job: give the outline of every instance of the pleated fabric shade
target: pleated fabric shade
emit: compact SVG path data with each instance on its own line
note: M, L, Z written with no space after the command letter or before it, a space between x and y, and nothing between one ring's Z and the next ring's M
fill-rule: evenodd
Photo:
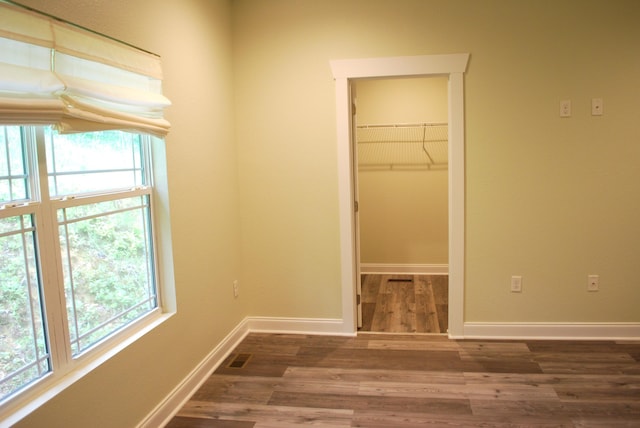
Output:
M0 1L0 124L52 124L61 132L86 132L113 129L148 133L162 137L167 134L171 124L164 118L164 111L171 103L162 93L162 71L160 57L110 38L16 5Z

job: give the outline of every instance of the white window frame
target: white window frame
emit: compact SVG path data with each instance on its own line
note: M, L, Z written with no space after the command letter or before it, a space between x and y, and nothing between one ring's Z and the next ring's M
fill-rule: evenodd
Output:
M30 137L26 137L27 159L31 189L31 199L28 203L4 208L10 216L34 213L36 219L37 239L45 312L47 338L51 364L51 371L24 388L4 399L0 404L0 425L11 425L17 422L64 390L90 372L169 319L176 312L176 305L168 204L168 184L166 178L166 154L163 139L151 136L142 136L147 139L145 153L151 173L149 186L133 189L121 194L125 198L149 194L153 255L157 301L157 307L74 357L70 345L62 276L56 210L62 206L77 205L82 199L97 201L110 198L101 196L82 196L70 202L56 197L49 200L44 131L43 126L27 127L35 130L35 141L30 141ZM31 131L23 135L34 135ZM58 305L51 302L63 302Z

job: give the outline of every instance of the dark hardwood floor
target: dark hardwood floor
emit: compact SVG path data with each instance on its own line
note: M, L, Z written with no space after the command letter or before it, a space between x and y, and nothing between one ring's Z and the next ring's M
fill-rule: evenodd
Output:
M395 335L367 333L352 337L264 334L253 334L247 336L168 424L169 428L202 427L290 427L304 425L324 427L479 427L640 427L640 342L496 341L454 341L442 335Z
M365 274L361 276L363 324L360 331L367 332L412 333L446 333L448 326L448 275L401 275Z

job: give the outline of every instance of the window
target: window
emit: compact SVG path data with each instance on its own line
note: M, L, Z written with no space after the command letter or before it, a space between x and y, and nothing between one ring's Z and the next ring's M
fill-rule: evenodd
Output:
M123 326L157 307L151 227L148 149L148 138L118 131L107 131L82 134L58 135L46 127L45 134L49 196L54 199L53 204L56 214L71 348L76 355Z
M37 258L37 242L35 218L35 212L29 208L16 206L18 202L23 203L30 200L31 190L27 151L27 147L19 127L0 127L0 289L2 296L0 302L0 398L10 393L47 373L51 369L43 315L43 306L42 291Z
M170 102L162 93L162 70L159 56L5 0L0 0L0 425L11 425L35 406L50 397L98 364L164 319L164 308L173 309L171 258L164 144L170 125L163 115ZM152 159L160 169L154 172Z
M60 135L49 127L0 126L0 250L2 254L0 269L0 337L0 397L4 398L51 371L59 363L52 360L50 347L60 347L73 359L135 320L158 309L151 213L151 182L149 138L144 135L113 131ZM63 313L67 323L56 326L48 314ZM64 295L64 300L48 299L44 296ZM51 343L54 337L63 337L65 343ZM36 153L43 154L47 159L37 159Z

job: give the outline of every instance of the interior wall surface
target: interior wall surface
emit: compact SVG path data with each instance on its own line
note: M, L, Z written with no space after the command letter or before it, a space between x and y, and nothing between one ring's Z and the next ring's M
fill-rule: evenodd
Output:
M461 53L471 53L465 76L465 322L640 322L640 291L637 256L640 252L640 175L639 160L640 58L636 53L640 32L640 3L633 0L602 2L598 0L419 0L281 1L238 0L233 2L236 117L242 117L236 129L240 167L243 275L254 299L250 311L267 316L340 317L339 234L337 195L335 91L329 61L339 59ZM586 292L588 274L600 274L600 292ZM570 118L559 117L559 101L571 98L573 110ZM604 99L604 116L591 116L591 98ZM522 275L523 293L510 293L510 276Z
M134 426L247 315L316 318L341 318L341 301L335 91L329 61L334 59L405 56L470 52L471 58L465 77L465 320L483 322L640 322L637 255L640 251L640 168L636 168L640 157L640 59L638 52L640 3L634 0L393 0L275 0L185 0L178 2L65 0L22 0L23 3L159 53L163 57L165 92L174 104L166 113L173 127L166 141L178 313L174 317L50 401L18 425L28 427ZM515 274L523 276L523 293L509 293L509 278ZM590 104L593 97L604 99L604 116L591 116ZM587 274L600 274L600 292L586 291ZM559 118L559 102L572 99L572 117ZM234 300L230 282L240 276L240 297Z
M429 170L426 166L416 168L392 164L394 158L390 157L388 165L377 167L362 167L358 170L360 250L360 262L371 264L420 265L448 264L448 172L446 167L436 166ZM446 77L428 77L430 78L364 79L355 81L357 100L356 125L388 125L430 123L448 123L448 83ZM427 155L419 151L419 156L410 162L428 162ZM386 145L394 145L402 147L403 143L390 142ZM426 143L427 149L432 149L434 144ZM384 153L392 153L391 148ZM360 165L364 159L359 158ZM376 159L376 163L384 161Z
M166 144L177 310L173 317L77 382L19 423L19 427L134 427L201 362L247 314L242 294L239 299L233 299L232 282L240 276L237 159L234 141L231 47L231 3L226 0L183 0L179 1L127 0L96 1L90 0L67 0L63 1L25 0L24 4L157 53L162 57L164 76L163 90L172 103L165 115L172 125Z

